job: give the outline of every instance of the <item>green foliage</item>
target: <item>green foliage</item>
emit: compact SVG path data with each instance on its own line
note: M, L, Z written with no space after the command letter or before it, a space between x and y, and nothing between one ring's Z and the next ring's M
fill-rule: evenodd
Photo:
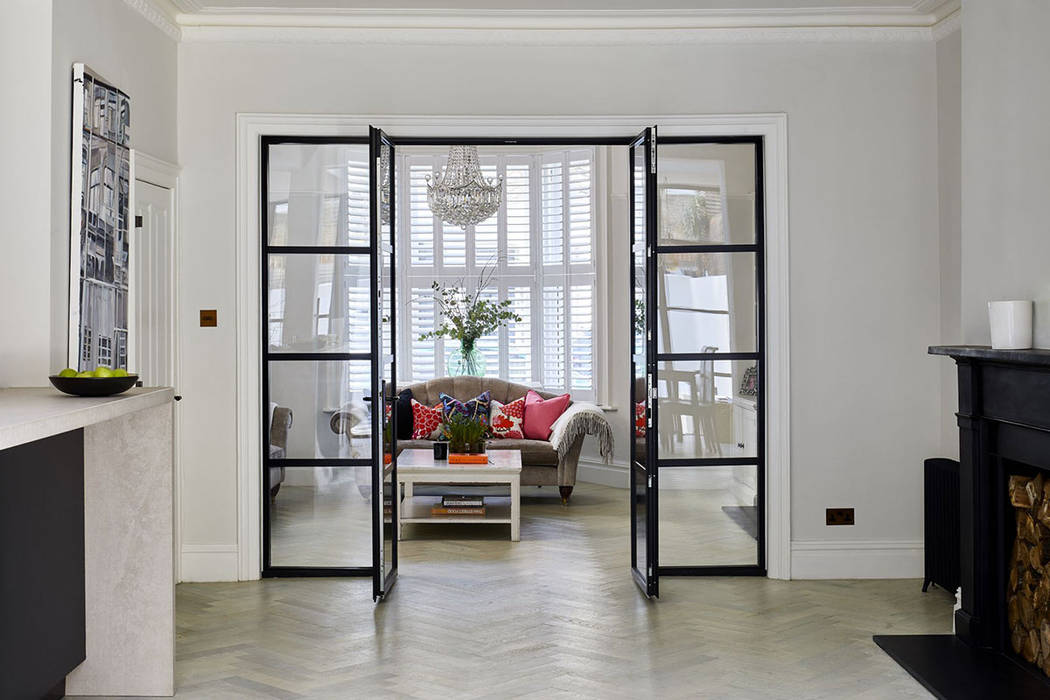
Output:
M490 285L496 272L496 261L492 260L486 265L473 292L468 292L465 280L460 280L456 285L448 286L435 281L432 285L434 303L441 319L440 325L433 331L421 334L420 341L442 337L460 341L463 354L471 352L478 339L494 332L510 322L521 322L522 318L511 310L511 300L499 302L481 298L483 294Z
M453 413L446 420L444 424L444 434L453 450L457 452L472 448L484 439L486 428L485 424L480 421L474 420L460 413Z

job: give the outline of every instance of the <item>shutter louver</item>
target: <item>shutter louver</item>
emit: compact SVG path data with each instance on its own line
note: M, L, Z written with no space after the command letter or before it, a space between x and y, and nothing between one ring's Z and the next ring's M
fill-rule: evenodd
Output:
M565 300L564 287L560 285L552 285L543 287L542 306L542 323L543 383L545 387L556 388L566 386L565 359Z
M519 383L530 383L532 379L532 373L531 292L530 287L513 287L508 290L508 298L511 302L510 310L522 318L522 322L513 322L507 325L508 347L508 380Z
M420 381L445 375L449 355L458 349L459 342L451 339L422 342L416 338L439 323L430 285L435 280L446 285L474 284L485 265L496 262L496 274L485 298L510 300L510 309L523 319L477 341L477 348L485 357L486 374L554 391L568 391L581 400L595 398L594 320L597 291L595 284L595 166L593 149L579 149L480 157L484 177L504 176L504 201L497 215L466 229L442 223L428 209L424 176L443 166L444 157L405 156L400 166L409 174L400 191L410 206L402 210L401 247L406 253L403 295L412 299L410 307L401 315L404 331L399 334L409 367L401 372L408 380Z
M511 266L526 266L530 264L531 213L530 190L530 168L528 164L509 164L506 170L505 191L507 216L507 243L506 248L507 264Z

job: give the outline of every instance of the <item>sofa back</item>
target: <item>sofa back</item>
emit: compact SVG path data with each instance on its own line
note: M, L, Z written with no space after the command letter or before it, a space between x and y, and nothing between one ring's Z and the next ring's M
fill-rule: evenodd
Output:
M426 405L434 405L440 401L440 394L444 393L462 401L467 401L485 391L489 391L492 399L505 403L524 397L531 387L497 378L470 376L443 377L401 387L401 390L411 389L413 398ZM559 395L541 390L535 390L542 398L550 398Z

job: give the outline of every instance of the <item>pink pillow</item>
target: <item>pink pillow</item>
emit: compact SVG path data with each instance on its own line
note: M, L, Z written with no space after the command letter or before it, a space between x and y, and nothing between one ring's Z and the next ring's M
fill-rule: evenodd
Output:
M542 399L536 392L529 390L525 398L525 404L523 426L525 438L539 440L547 440L551 433L551 426L565 411L570 401L570 394L565 394L549 399Z

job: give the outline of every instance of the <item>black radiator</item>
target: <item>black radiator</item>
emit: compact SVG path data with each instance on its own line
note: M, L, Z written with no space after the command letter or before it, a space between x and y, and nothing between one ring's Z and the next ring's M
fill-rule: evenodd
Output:
M943 458L931 458L924 461L924 499L925 571L922 591L926 591L931 582L954 594L960 583L960 516L959 461Z

